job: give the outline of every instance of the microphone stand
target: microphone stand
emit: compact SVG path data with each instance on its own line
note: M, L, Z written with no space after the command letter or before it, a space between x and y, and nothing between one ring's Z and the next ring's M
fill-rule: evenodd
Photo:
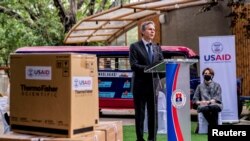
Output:
M155 81L157 80L154 80L154 72L152 72L153 86L153 93L154 91L153 96L153 104L154 108L153 106L154 110L154 115L153 113L154 119L154 130L153 128L154 132L154 141L156 141L157 131L157 127L156 126L158 125L155 125L159 123L158 122L157 120L159 120L155 118L157 118L156 114L158 114L157 111L158 111L157 108L157 100L156 102L157 94L156 86ZM157 74L158 76L158 73Z
M153 89L153 103L154 113L155 111L154 116L154 130L153 128L154 132L154 141L156 141L157 132L158 128L157 127L159 126L155 124L158 124L158 110L157 99L156 99L157 97L158 99L157 88L156 84L160 83L160 87L162 87L162 85L160 81L160 77L158 72L152 71L154 72L150 72L152 73ZM160 55L163 59L164 58L162 52L161 54L158 50L154 50L153 48L153 59L155 54L156 56ZM155 72L157 76L155 79L154 74ZM157 83L155 82L156 80L157 82Z
M154 130L155 134L154 137L154 141L156 141L156 138L158 130L158 125L155 124L158 124L158 100L157 101L158 97L158 86L159 84L161 89L162 87L162 86L159 74L158 72L153 72L152 74L152 78L156 80L153 80L153 85L154 97L153 95L154 105L153 103L154 107L154 112L155 110L154 117ZM163 58L163 54L161 53L157 50L153 50L153 55L160 56ZM156 74L156 78L154 78L154 73Z

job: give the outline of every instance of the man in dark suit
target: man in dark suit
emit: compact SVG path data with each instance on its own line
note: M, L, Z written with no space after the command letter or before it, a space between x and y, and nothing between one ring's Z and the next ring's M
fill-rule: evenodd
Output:
M144 69L151 64L155 62L159 62L159 61L164 59L162 53L161 47L151 42L155 36L155 23L151 21L147 21L141 24L141 30L142 40L141 40L132 44L131 43L129 56L131 68L133 72L133 76L132 81L133 84L132 89L134 99L135 115L136 133L137 137L137 141L145 141L143 137L143 128L145 116L145 106L147 106L148 124L148 141L156 141L157 127L158 123L157 122L157 99L155 95L155 90L153 80L154 74L144 72Z

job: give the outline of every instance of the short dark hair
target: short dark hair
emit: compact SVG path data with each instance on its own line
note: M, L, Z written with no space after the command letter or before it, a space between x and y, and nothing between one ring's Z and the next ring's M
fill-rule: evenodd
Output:
M146 30L146 26L150 24L153 24L151 25L155 26L155 23L152 21L146 21L141 24L141 29L140 27L141 32Z
M214 72L212 68L206 67L208 68L206 68L202 71L202 75L204 75L205 71L208 70L212 76L214 76Z

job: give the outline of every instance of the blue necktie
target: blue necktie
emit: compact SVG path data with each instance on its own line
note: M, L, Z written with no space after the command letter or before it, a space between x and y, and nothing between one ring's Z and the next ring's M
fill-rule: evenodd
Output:
M148 51L148 57L151 64L152 62L152 56L151 47L151 43L147 43L149 44L146 44Z

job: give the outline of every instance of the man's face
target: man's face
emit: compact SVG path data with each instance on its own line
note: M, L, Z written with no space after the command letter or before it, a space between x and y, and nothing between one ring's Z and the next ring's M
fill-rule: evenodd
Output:
M146 27L145 31L142 31L143 37L146 41L152 41L155 36L155 28L153 24L148 24Z

